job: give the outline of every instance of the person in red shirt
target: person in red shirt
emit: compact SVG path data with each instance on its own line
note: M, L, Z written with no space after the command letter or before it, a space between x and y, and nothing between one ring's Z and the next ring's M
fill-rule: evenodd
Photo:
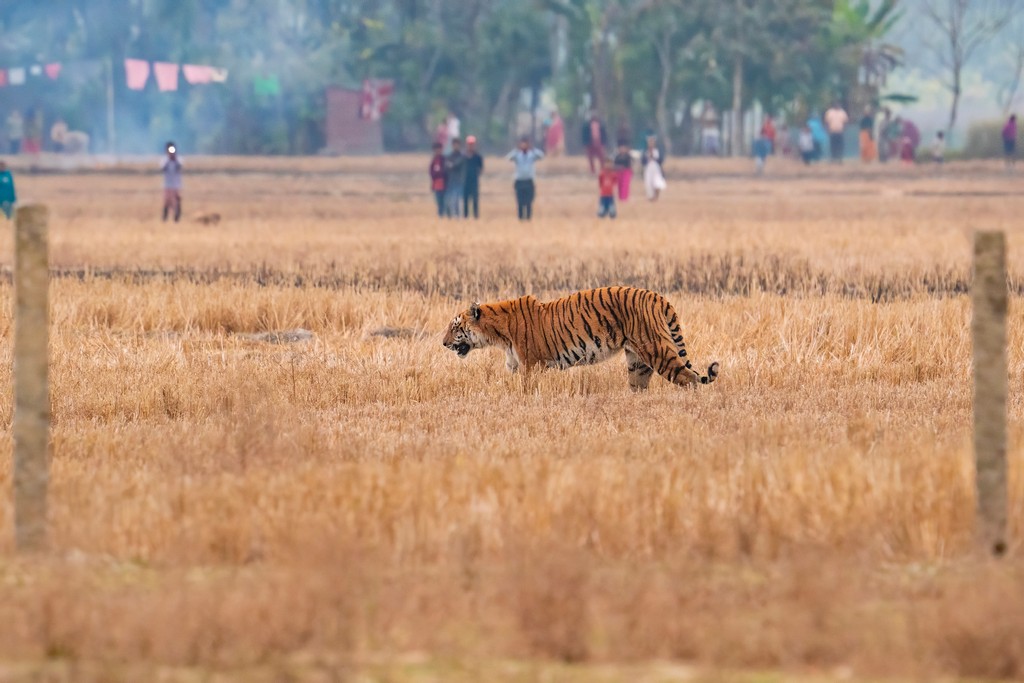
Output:
M443 155L443 145L439 142L433 143L433 156L429 168L429 173L431 181L431 188L434 193L439 217L445 217L445 205L447 178L445 159Z
M617 216L615 198L615 192L618 186L619 180L619 175L614 166L612 159L605 159L603 163L603 167L598 177L600 193L598 217L601 218L608 217L613 219Z
M776 143L777 131L771 116L766 116L760 132L761 137L765 138L768 142L770 147L770 154L775 154L776 148Z

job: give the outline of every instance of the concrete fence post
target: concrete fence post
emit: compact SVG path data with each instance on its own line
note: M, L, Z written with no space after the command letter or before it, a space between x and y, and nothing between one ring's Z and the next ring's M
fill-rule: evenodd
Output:
M49 325L48 292L49 284L47 208L41 205L30 205L18 209L16 215L15 246L14 409L13 429L14 443L14 497L15 539L18 550L42 551L47 548L47 503L50 457L50 411L48 377L48 329Z
M974 270L971 288L974 389L974 445L976 461L977 530L984 545L998 555L1007 549L1007 390L1006 323L1008 304L1005 237L1002 232L978 231L974 240Z

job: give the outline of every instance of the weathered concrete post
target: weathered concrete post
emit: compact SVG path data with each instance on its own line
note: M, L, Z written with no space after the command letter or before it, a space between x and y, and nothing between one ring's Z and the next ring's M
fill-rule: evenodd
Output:
M1007 385L1006 324L1008 301L1005 238L1003 233L979 231L974 236L974 274L971 286L974 388L974 443L976 462L976 483L979 537L995 554L1002 554L1007 548Z
M47 208L41 205L30 205L18 209L16 215L15 254L14 403L13 433L14 437L14 497L15 539L18 550L45 550L47 546L47 500L50 458L49 447L50 409L48 379L48 290L49 286Z

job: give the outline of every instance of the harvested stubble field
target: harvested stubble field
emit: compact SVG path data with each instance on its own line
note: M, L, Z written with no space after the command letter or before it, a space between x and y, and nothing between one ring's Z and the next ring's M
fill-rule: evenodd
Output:
M577 159L545 162L535 222L515 222L507 170L491 161L480 222L444 222L432 217L422 158L375 160L191 160L182 225L158 222L158 178L144 172L153 163L18 176L21 197L51 205L54 441L50 557L14 557L10 490L11 238L3 241L0 489L0 651L0 681L47 680L204 680L650 680L718 680L708 671L781 669L792 675L1024 676L1024 566L1017 557L995 563L972 553L973 485L970 440L969 258L972 228L1002 229L1008 232L1012 290L1024 293L1024 230L1019 182L986 165L950 165L941 177L926 169L802 169L779 161L767 179L750 178L745 164L678 161L671 166L669 192L657 205L631 199L614 223L595 219L596 190ZM683 391L655 378L646 394L629 393L624 360L526 379L507 374L500 352L476 352L462 362L438 343L446 323L467 302L534 294L544 298L603 284L630 284L663 291L677 307L695 364L722 362L716 385ZM1010 329L1012 526L1024 528L1024 481L1020 476L1024 327L1015 295ZM274 345L245 335L302 327L315 333L313 341ZM188 219L203 211L223 216L215 227Z

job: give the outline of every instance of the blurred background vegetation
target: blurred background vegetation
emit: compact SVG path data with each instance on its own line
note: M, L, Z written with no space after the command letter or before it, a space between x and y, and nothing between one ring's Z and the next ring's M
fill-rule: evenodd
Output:
M164 139L174 137L187 150L211 153L310 154L323 149L326 87L358 88L364 78L394 79L396 89L382 127L387 150L425 149L438 122L451 110L463 120L463 131L476 133L485 147L503 146L527 124L535 130L555 105L565 120L570 151L578 145L578 128L591 109L607 122L610 134L623 133L635 141L647 130L658 132L675 154L692 152L701 117L737 110L773 113L796 122L840 99L854 118L865 104L879 104L890 73L904 62L904 52L890 40L893 28L907 10L893 0L363 0L47 0L7 0L0 5L0 68L61 61L77 76L0 90L0 116L6 107L39 107L64 117L73 128L90 132L95 150L105 150L108 72L113 83L119 152L151 151ZM124 58L224 66L231 73L227 83L182 88L175 94L125 89ZM726 126L741 139L757 124L750 115Z

